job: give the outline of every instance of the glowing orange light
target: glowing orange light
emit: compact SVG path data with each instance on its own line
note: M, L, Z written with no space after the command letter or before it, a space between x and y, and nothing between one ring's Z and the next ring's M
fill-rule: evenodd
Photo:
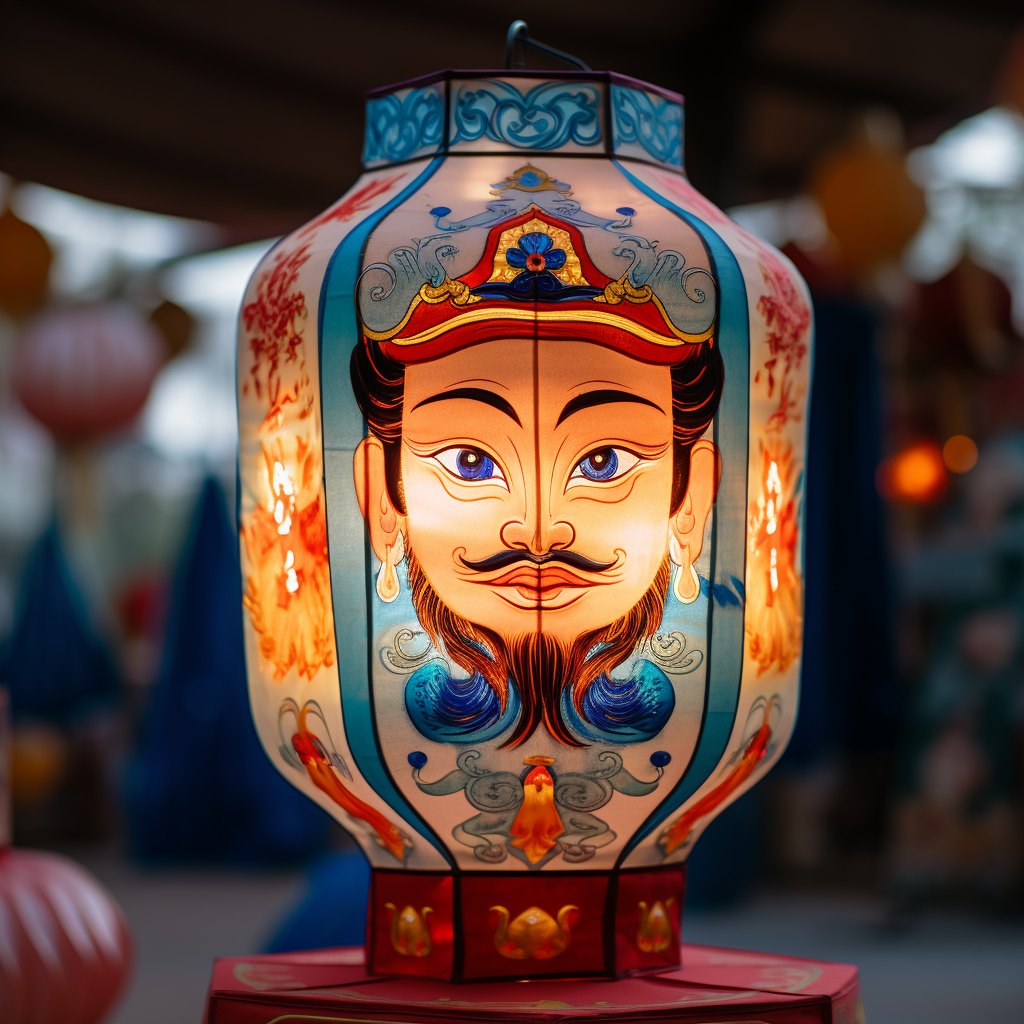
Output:
M876 480L879 491L884 497L906 501L924 503L936 501L944 494L948 481L942 453L935 442L918 442L883 462L879 468Z
M946 468L952 472L960 474L965 473L974 467L978 459L978 449L976 443L970 438L964 435L955 435L947 440L942 451L942 458Z

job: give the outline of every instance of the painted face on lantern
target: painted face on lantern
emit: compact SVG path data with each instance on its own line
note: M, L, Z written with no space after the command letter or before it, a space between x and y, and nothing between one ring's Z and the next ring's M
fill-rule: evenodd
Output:
M399 458L390 470L383 440L372 434L360 444L355 459L356 491L380 568L377 595L388 600L386 580L399 560L407 558L413 604L422 627L455 662L491 687L504 715L512 699L524 708L507 743L523 743L541 722L564 744L580 742L565 722L564 692L580 705L590 685L620 664L658 629L668 595L671 564L676 564L676 597L689 602L700 594L694 566L716 491L714 446L700 441L687 448L686 487L680 496L671 366L647 363L592 341L518 338L482 342L404 368L400 439L390 441ZM671 707L670 689L657 697L666 713Z
M454 613L507 638L542 630L563 643L618 621L644 598L669 554L670 540L692 560L699 554L713 487L713 455L699 450L692 462L688 497L673 515L672 387L669 366L644 363L606 347L583 341L515 339L485 342L406 369L402 422L401 477L405 513L394 508L384 487L383 451L375 439L364 440L356 479L375 551L383 563L396 542L414 555L440 601Z
M714 417L722 387L721 361L713 340L713 277L675 252L662 261L666 306L650 287L602 277L575 226L528 208L490 229L482 258L468 274L417 287L408 268L430 250L441 261L454 255L447 233L416 243L419 248L395 250L392 263L369 266L359 292L366 336L350 362L353 386L370 431L355 456L355 489L379 566L375 593L385 603L396 601L403 586L397 568L405 562L412 610L439 653L470 675L466 681L433 663L410 676L405 704L422 732L433 738L506 737L508 746L525 742L542 722L557 741L574 746L605 734L631 743L658 734L671 711L675 696L666 675L640 657L625 683L610 675L658 632L670 596L688 604L701 594L695 567L715 496L715 446L701 438ZM694 332L682 333L669 321L669 308L683 319L699 306Z

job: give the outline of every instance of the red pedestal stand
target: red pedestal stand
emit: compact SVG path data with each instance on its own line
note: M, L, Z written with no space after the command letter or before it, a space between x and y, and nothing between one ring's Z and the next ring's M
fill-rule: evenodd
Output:
M362 947L216 960L208 1000L206 1024L308 1024L390 1022L429 1024L439 1021L483 1021L552 1024L594 1020L627 1022L658 1021L745 1024L864 1024L857 967L757 953L683 944L683 966L660 974L605 980L494 981L458 984L410 977L385 978L368 974Z

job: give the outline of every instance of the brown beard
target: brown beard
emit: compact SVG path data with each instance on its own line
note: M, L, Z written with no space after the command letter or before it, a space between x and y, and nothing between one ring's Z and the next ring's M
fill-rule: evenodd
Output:
M503 713L508 703L510 679L515 683L523 708L511 736L501 746L516 747L528 740L543 721L553 738L568 746L585 746L570 731L563 718L561 708L562 693L567 685L572 685L572 699L577 712L583 715L583 699L590 684L602 674L609 672L656 632L662 620L670 575L669 559L665 558L650 588L626 615L607 626L584 633L567 645L546 633L525 633L509 638L456 614L441 601L412 551L408 549L408 576L413 604L421 625L434 643L465 671L481 675L495 691Z

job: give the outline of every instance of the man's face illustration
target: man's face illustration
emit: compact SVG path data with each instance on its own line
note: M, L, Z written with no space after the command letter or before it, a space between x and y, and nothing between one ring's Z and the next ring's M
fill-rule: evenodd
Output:
M396 508L386 487L382 445L372 436L361 443L355 462L357 494L376 554L382 561L400 531L440 601L453 612L506 638L544 632L564 644L620 620L645 597L670 549L692 564L699 553L714 494L714 455L701 446L692 453L688 491L680 509L672 510L673 454L671 374L668 366L648 364L591 342L520 339L484 342L405 369L402 423L401 474L405 511Z

